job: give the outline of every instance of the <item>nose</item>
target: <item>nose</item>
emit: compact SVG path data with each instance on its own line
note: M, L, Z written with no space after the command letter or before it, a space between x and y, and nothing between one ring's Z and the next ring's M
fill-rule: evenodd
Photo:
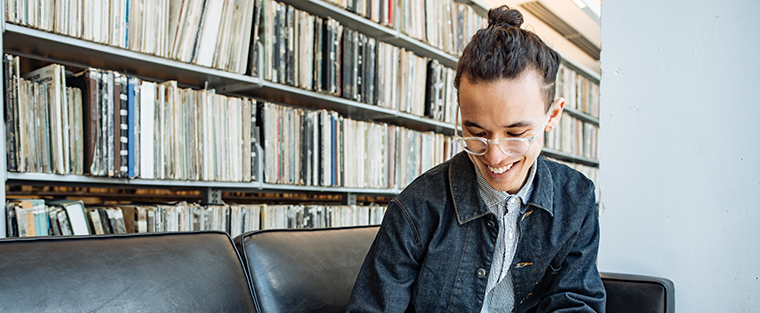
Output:
M498 143L493 142L489 142L488 147L484 155L482 156L487 163L493 165L500 164L504 158L508 157L501 149L498 145Z

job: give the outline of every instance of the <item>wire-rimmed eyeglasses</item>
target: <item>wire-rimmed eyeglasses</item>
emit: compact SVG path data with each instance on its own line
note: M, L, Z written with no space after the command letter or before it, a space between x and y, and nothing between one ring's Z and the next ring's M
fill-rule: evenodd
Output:
M520 156L525 154L529 151L530 146L543 131L551 117L554 105L553 103L546 120L534 136L527 138L511 138L487 139L480 137L463 137L459 135L460 130L457 129L455 133L455 139L464 149L467 153L475 155L484 155L486 152L490 144L496 144L504 154L511 156ZM459 106L458 105L457 110L456 122L457 128L464 127L459 124L461 113Z

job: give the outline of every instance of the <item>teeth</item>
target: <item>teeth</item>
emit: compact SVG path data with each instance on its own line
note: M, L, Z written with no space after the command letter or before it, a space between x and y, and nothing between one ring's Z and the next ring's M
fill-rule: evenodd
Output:
M503 167L496 168L491 166L487 166L489 170L497 174L500 174L510 169L514 163L513 163Z

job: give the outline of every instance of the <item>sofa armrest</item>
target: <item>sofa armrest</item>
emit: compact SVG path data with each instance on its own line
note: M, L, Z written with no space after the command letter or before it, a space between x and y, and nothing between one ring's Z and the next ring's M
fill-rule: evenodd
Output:
M196 232L67 237L37 237L0 240L0 310L14 312L251 312L256 310L244 268L229 236L221 232Z
M664 278L639 275L612 273L600 273L607 293L607 304L606 308L608 313L675 313L675 308L674 284L671 280Z

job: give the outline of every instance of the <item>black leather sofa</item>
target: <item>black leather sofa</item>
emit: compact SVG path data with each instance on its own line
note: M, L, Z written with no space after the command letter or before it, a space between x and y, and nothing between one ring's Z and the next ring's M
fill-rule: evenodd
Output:
M345 228L268 230L243 234L232 240L223 232L207 232L140 234L73 237L43 237L0 240L0 312L319 312L345 312L354 281L378 228L378 226ZM674 312L673 283L666 279L641 276L604 273L602 277L608 292L607 313Z
M366 254L378 230L377 226L364 227L313 229L291 229L269 230L243 234L233 239L249 271L256 300L262 313L287 312L345 312L353 284ZM674 313L674 286L670 280L654 277L608 273L602 273L602 279L608 294L607 313Z

